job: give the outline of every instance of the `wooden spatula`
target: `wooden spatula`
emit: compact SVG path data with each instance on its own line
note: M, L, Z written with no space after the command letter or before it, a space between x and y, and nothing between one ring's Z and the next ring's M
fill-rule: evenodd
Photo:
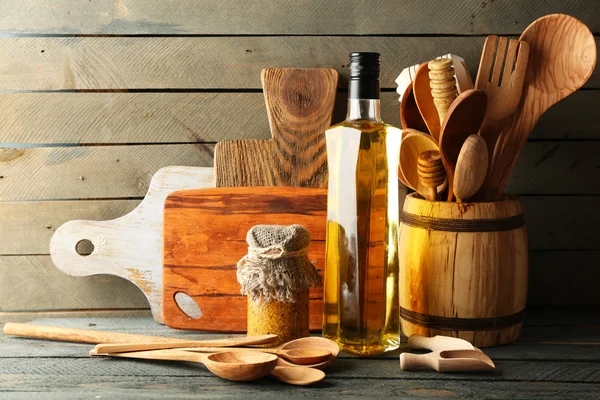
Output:
M488 151L488 166L490 165L497 140L501 133L510 127L516 110L521 98L524 83L529 52L529 45L525 42L519 42L514 39L509 39L492 35L487 37L483 50L475 87L486 92L488 99L488 105L486 114L479 133L486 143Z
M529 135L544 112L553 105L583 86L593 73L596 62L596 44L593 34L585 24L573 17L562 14L551 14L538 19L526 28L519 40L529 44L529 57L522 99L515 115L511 128L501 135L497 143L490 173L484 184L486 200L496 200L500 197Z
M324 131L330 126L337 86L338 74L335 69L309 69L269 68L262 71L262 82L272 138L268 140L252 140L220 141L215 148L215 171L217 187L264 186L327 187L327 160Z

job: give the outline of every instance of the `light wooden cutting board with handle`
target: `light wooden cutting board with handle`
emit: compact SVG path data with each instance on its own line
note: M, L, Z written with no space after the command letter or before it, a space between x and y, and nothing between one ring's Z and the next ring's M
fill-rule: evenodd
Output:
M327 195L327 189L280 187L237 187L179 191L168 196L165 203L164 226L163 313L165 325L179 329L240 332L246 332L247 297L241 295L236 275L236 264L247 252L246 233L256 224L303 225L310 231L312 241L309 247L309 259L321 274L324 268ZM321 329L322 323L323 297L322 289L312 289L310 295L310 329ZM193 318L180 310L175 300L177 293L183 293L197 303L201 314L199 318Z
M116 275L132 282L144 293L149 302L153 317L158 322L163 323L162 312L162 304L163 208L165 199L170 192L186 189L214 187L214 168L172 166L160 169L152 178L147 194L138 207L125 216L109 221L96 221L76 220L70 221L60 226L51 238L50 247L51 258L58 269L72 276L86 276L102 274ZM88 239L93 245L93 252L88 255L80 255L76 249L78 243ZM182 308L193 315L196 305L185 299L180 300Z
M338 77L337 71L333 69L309 69L269 68L263 70L261 77L272 139L264 140L246 140L222 141L217 144L215 150L216 187L259 186L278 186L327 187L327 163L324 132L330 126L335 99Z

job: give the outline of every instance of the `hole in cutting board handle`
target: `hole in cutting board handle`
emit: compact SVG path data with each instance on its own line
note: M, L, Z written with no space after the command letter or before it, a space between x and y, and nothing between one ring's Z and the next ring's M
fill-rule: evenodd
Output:
M85 239L78 241L75 247L76 253L82 256L88 256L93 253L93 252L95 248L93 244L90 240L86 239Z
M190 318L197 319L201 317L202 313L197 303L190 296L183 292L177 292L174 296L175 301L180 310Z

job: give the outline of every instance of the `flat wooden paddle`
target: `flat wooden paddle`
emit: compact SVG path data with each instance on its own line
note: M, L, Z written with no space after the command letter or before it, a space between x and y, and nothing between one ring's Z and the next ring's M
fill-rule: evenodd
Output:
M448 181L448 201L452 201L453 197L453 192L454 172L460 151L467 138L472 134L477 134L479 130L485 115L487 104L487 97L485 91L472 89L462 93L457 97L448 110L444 124L442 125L439 144L443 163L446 170Z
M330 126L337 87L338 73L333 69L303 69L270 68L262 70L262 82L272 138L267 140L248 140L222 141L217 144L215 150L216 187L261 186L278 186L327 187L327 159L324 132Z
M252 226L259 224L275 224L282 225L301 224L309 230L312 239L308 256L320 273L324 266L327 199L327 189L278 187L240 187L191 190L175 192L168 196L165 203L164 220L163 315L166 326L179 329L238 332L246 331L247 298L240 294L240 286L236 278L236 264L247 252L246 233ZM313 289L310 295L310 329L320 329L322 324L322 289ZM180 310L173 297L179 292L185 293L193 299L200 308L201 316L195 320Z

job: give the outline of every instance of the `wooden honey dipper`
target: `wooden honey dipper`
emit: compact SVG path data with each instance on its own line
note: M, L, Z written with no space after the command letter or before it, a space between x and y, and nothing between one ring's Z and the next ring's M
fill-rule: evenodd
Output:
M438 112L440 122L440 126L443 126L444 120L448 109L458 94L456 86L455 73L452 60L451 58L442 58L433 60L428 63L429 69L430 86L434 104Z
M417 165L418 174L422 184L427 188L426 192L421 194L428 200L433 201L437 201L437 188L443 184L446 178L446 172L443 165L440 152L437 150L430 150L421 152L418 158Z

